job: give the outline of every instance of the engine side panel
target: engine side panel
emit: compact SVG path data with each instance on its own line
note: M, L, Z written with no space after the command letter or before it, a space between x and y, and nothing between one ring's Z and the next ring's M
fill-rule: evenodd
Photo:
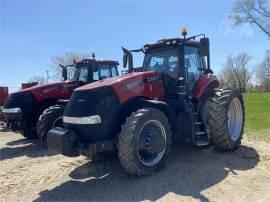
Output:
M40 101L51 99L68 99L71 95L74 89L78 87L80 85L76 82L62 82L60 83L56 83L45 85L39 86L32 88L28 89L28 91L31 91L39 103Z
M119 99L121 104L130 99L137 97L145 97L149 99L162 100L165 98L165 90L163 82L161 77L159 73L155 72L134 72L132 73L123 75L98 81L81 87L76 89L75 91L81 91L94 90L99 88L108 87L112 87L116 93Z
M118 96L121 103L123 103L128 100L134 97L145 97L149 99L158 100L164 100L165 96L165 90L163 82L161 78L157 73L151 72L146 72L146 73L138 77L134 77L128 80L123 81L123 83L114 86L114 88Z

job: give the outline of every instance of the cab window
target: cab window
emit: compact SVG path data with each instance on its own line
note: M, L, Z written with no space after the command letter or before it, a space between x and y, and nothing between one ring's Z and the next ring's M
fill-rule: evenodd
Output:
M101 65L100 70L100 79L105 79L111 77L110 74L111 76L110 69L109 65Z
M87 82L88 82L88 67L79 67L81 68L76 68L73 79L78 81Z
M156 52L151 53L147 53L145 56L144 67L145 71L149 71L162 72L167 75L173 78L177 78L178 77L179 65L178 57L178 53L177 49L170 49L166 50L163 50Z
M185 67L188 68L188 77L189 89L191 92L196 83L200 75L200 69L202 66L202 61L198 53L198 48L196 47L189 46L185 46L184 49L184 53Z
M117 66L111 66L111 75L112 77L117 76L118 76Z

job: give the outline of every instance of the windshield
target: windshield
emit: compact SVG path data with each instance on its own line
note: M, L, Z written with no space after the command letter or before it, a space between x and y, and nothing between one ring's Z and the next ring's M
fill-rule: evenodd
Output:
M178 55L179 55L178 49L174 48L170 49L162 50L158 50L154 52L146 53L144 61L144 66L143 64L144 71L151 71L160 72L164 73L173 78L178 78L179 68L179 59ZM185 67L188 68L188 72L193 73L197 79L198 75L199 76L202 69L205 69L205 63L204 58L200 57L198 53L198 47L189 46L185 46L184 49L184 59Z
M177 78L178 76L179 67L178 54L178 50L176 49L166 49L168 50L163 50L156 52L151 53L147 53L145 56L144 65L144 71L149 71L162 72L168 75L173 78Z
M81 67L79 68L75 68L75 70L73 80L81 81L83 82L87 82L88 80L88 67Z
M102 64L98 64L98 66L97 71L89 72L90 67L87 66L83 67L79 67L75 69L73 80L81 81L86 83L88 82L97 81L103 79L109 78L111 77L118 76L118 73L117 66L113 65Z

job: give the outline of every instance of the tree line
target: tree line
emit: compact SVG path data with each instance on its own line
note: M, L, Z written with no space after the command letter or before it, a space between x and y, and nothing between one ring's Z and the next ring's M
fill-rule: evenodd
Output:
M252 68L249 64L252 58L248 53L240 53L234 56L233 55L229 55L226 60L221 71L218 76L220 81L221 87L229 86L231 87L238 88L242 89L242 92L251 92L255 91L262 92L270 92L270 49L265 51L265 55L263 61Z
M249 64L253 57L246 53L240 53L234 56L230 54L227 58L219 75L221 83L221 86L230 86L238 88L241 88L243 92L256 91L265 91L270 92L270 48L264 52L265 53L263 61L252 68ZM267 0L236 0L234 4L234 8L230 14L230 19L233 25L236 26L247 23L253 25L266 35L267 39L270 40L270 2Z

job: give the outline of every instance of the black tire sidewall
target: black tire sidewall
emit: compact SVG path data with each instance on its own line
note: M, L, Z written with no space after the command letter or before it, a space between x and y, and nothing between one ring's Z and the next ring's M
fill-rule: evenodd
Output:
M167 158L170 149L171 139L171 134L170 127L167 120L166 116L160 111L156 109L147 109L148 111L145 115L139 119L135 128L134 133L135 134L133 137L132 144L135 145L135 149L133 151L134 160L140 169L144 170L148 173L151 173L156 171L160 169L165 166L165 161ZM151 120L156 120L160 122L163 126L165 130L166 140L166 147L163 155L159 162L152 166L147 166L143 164L139 158L137 149L138 147L138 138L140 131L146 122Z
M243 137L245 118L245 110L244 106L243 97L240 90L236 89L229 89L221 90L223 89L216 91L216 95L212 98L210 98L210 110L208 116L208 124L210 131L211 138L213 141L215 147L220 150L234 150L238 148L241 143L242 135ZM239 137L235 140L232 139L229 132L228 123L228 114L231 102L235 98L239 99L241 105L242 111L242 124L240 133Z
M59 117L63 116L64 109L65 107L61 105L54 105L45 110L44 111L41 115L38 121L37 126L37 131L39 139L46 145L47 143L46 139L48 131L53 128L53 126L55 122Z

